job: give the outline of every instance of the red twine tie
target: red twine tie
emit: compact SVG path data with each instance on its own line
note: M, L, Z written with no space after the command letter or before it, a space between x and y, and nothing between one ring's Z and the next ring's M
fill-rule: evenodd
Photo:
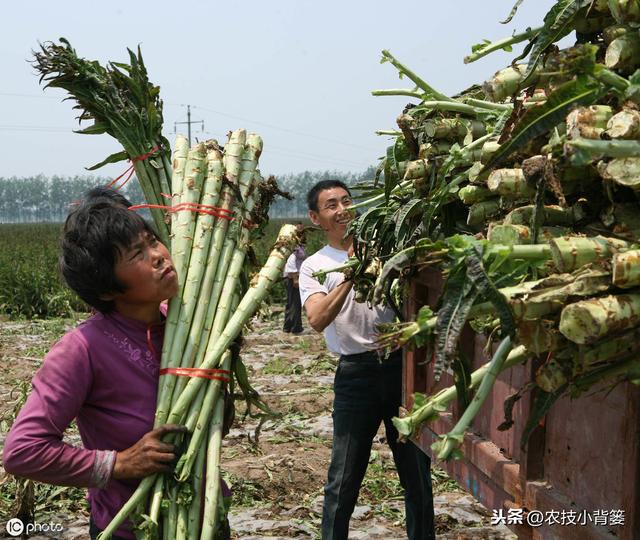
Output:
M211 380L218 380L227 383L229 382L229 376L231 372L229 370L217 369L187 368L165 368L160 370L160 375L170 375L200 378Z
M134 173L134 163L138 161L143 161L145 160L157 152L161 147L158 145L150 151L143 155L131 158L129 161L131 164L122 174L110 182L106 187L110 188L114 188L115 190L119 190L130 180ZM119 186L114 185L125 176L126 177Z
M222 219L233 220L233 211L223 208L216 207L216 206L193 203L181 203L174 206L158 205L150 204L134 205L127 208L130 210L145 209L145 208L166 210L167 212L172 213L184 210L213 216Z

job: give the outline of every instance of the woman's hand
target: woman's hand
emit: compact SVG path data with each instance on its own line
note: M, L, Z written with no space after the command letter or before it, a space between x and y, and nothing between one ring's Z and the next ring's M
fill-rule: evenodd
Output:
M187 433L187 428L183 426L168 424L159 427L145 434L139 441L129 448L117 454L112 476L113 479L121 480L126 479L139 479L156 473L172 471L172 464L176 459L176 448L174 444L166 443L161 440L166 434L172 433L179 434Z

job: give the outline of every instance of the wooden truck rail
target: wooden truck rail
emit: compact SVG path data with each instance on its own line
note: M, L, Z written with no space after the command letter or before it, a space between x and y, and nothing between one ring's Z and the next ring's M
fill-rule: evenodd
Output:
M543 359L533 358L502 374L474 422L472 433L466 435L462 448L465 458L441 464L461 485L486 507L504 517L505 523L522 539L604 540L609 539L637 540L640 536L640 388L630 383L624 383L598 392L592 391L574 400L563 398L554 404L542 423L536 427L525 449L521 448L520 442L531 404L528 392L515 405L513 411L514 426L502 432L497 428L504 420L504 401L532 379ZM429 394L453 384L453 377L446 372L436 384L424 349L404 351L404 406L410 410L414 391ZM428 269L412 280L405 310L409 317L425 304L434 308L442 289L442 281L438 272ZM421 429L418 444L428 454L438 434L444 434L452 429L459 414L455 403L451 413L445 413L435 422ZM466 327L460 341L461 351L473 360L473 370L490 360L485 353L486 338ZM528 519L544 517L544 522L537 526L527 525L527 512L536 513ZM525 516L522 525L511 522L519 516Z

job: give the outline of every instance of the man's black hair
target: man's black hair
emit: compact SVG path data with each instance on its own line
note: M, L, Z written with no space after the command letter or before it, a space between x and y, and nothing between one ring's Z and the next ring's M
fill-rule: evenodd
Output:
M113 190L104 191L102 187L88 192L86 198L71 211L65 222L59 262L62 275L68 286L76 292L83 301L102 313L112 312L115 306L113 301L101 297L116 292L124 292L125 286L115 277L115 265L124 250L128 249L143 231L157 236L149 224L139 215L127 208L132 205L126 198Z
M342 188L348 192L351 196L351 192L344 182L336 179L328 179L317 182L310 190L307 195L307 204L309 209L318 213L318 200L320 192L337 187Z

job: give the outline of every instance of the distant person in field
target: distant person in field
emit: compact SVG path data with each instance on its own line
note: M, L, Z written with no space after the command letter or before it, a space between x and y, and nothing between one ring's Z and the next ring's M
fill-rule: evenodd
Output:
M147 222L129 209L130 202L112 190L96 189L72 210L65 223L60 262L62 274L67 283L96 312L74 329L68 332L52 347L32 382L34 387L5 440L3 459L7 473L47 483L89 488L90 519L90 538L95 539L134 492L141 479L151 474L171 472L177 456L175 447L160 440L166 433L186 433L185 426L165 425L153 430L166 307L163 302L177 293L178 287L177 275L168 250ZM84 447L75 447L63 441L63 434L75 418ZM131 523L127 521L116 531L116 539L135 540Z
M329 273L323 285L312 275L315 271L337 267L346 262L352 252L352 238L345 235L353 214L348 209L352 204L351 194L345 184L337 180L325 180L316 184L307 195L310 220L324 231L327 245L302 263L299 281L301 300L313 329L324 334L329 350L340 356L334 383L333 424L333 444L323 507L322 540L344 540L348 539L349 523L368 464L373 440L382 421L385 426L387 443L391 449L405 497L407 534L410 540L434 539L434 513L429 459L413 442L397 443L398 433L391 420L398 412L401 402L401 381L402 357L399 351L384 360L374 349L376 325L393 320L393 311L381 305L371 307L355 302L352 281L346 281L342 273Z
M299 274L302 263L306 257L305 247L301 243L293 251L287 260L283 272L284 276L284 280L287 296L284 319L283 332L288 333L298 334L303 331L302 320L302 309L299 290ZM304 226L300 222L296 224L299 233L303 232Z

